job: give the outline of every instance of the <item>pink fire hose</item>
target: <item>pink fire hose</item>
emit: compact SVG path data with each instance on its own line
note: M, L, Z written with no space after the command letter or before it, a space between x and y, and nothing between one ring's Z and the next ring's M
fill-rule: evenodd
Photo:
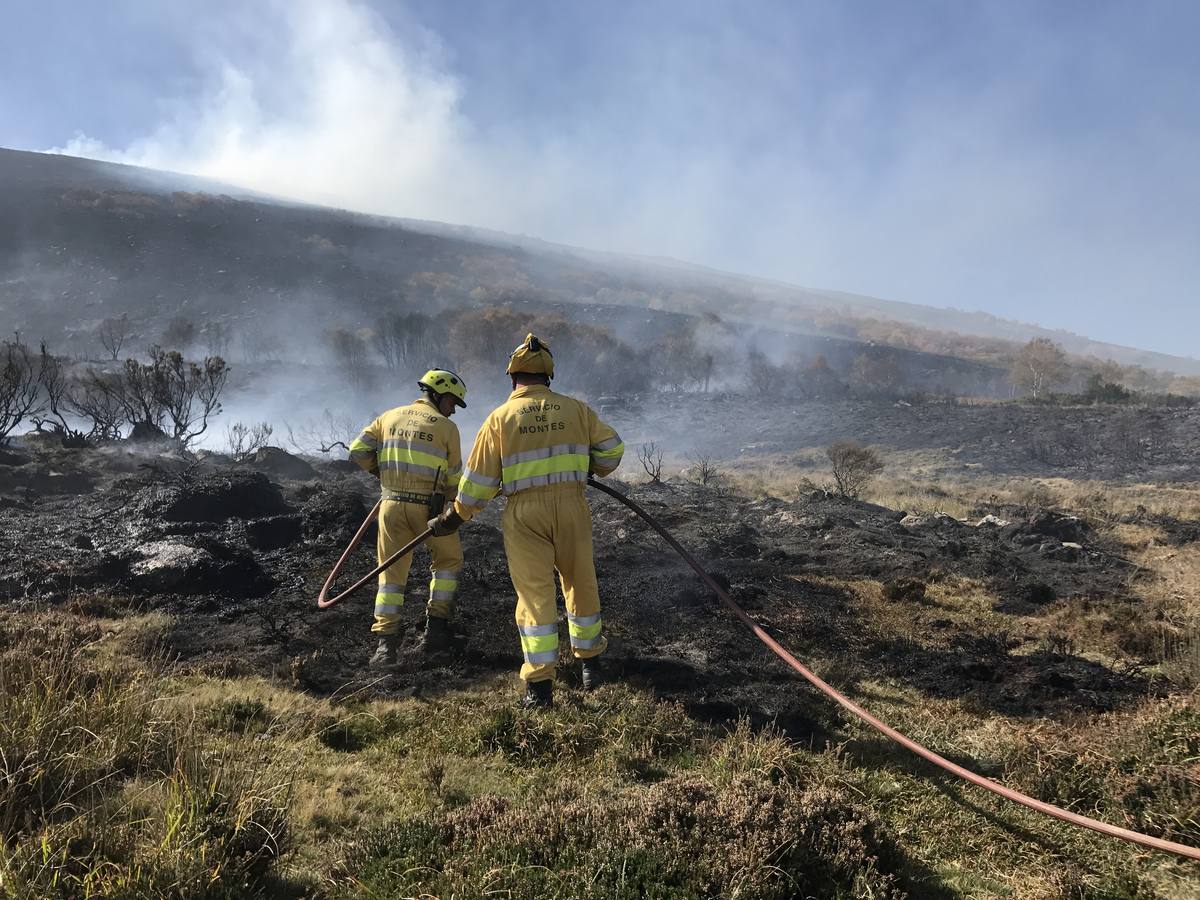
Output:
M821 679L774 639L746 613L688 552L685 548L634 501L604 484L588 479L591 486L616 499L636 514L664 539L698 574L724 605L774 653L821 692L893 741L944 770L1001 797L1068 823L1128 842L1194 860L1200 860L1200 849L1109 824L1038 800L971 771L948 760L890 727Z

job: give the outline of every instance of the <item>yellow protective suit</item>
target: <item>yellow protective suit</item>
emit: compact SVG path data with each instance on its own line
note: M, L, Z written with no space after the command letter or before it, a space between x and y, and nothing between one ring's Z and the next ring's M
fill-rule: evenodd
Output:
M462 469L460 437L457 426L426 399L418 399L414 403L385 412L371 423L350 445L350 458L380 479L384 501L379 512L377 550L380 563L423 531L430 516L431 494L440 493L449 501L456 496ZM427 544L432 555L430 588L427 612L429 617L448 619L452 613L463 557L458 534L428 539ZM372 632L392 635L400 630L400 613L412 558L409 553L379 575Z
M584 494L588 472L609 475L619 464L625 447L618 435L585 404L537 384L517 388L506 402L491 413L480 430L462 476L454 510L467 521L501 490L508 499L502 522L505 549L517 598L516 619L524 657L521 675L528 683L553 679L558 655L558 632L554 571L558 571L566 605L570 642L575 658L592 658L606 650L592 550L591 516Z

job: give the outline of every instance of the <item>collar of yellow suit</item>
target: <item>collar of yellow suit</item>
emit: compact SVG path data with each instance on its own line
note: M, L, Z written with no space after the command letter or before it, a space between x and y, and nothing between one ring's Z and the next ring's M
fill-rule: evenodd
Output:
M551 392L549 386L538 384L532 384L530 385L524 385L517 388L510 394L510 399L522 398L533 395L547 393Z

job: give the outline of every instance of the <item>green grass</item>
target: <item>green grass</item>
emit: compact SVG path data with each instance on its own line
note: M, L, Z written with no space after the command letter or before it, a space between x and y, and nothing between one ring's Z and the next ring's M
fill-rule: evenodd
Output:
M145 632L160 633L162 621L138 616L101 622L65 612L0 614L0 895L16 897L477 897L1059 897L1170 898L1200 895L1200 882L1190 866L1064 826L947 778L852 721L841 725L843 743L815 753L768 729L714 727L692 719L682 707L616 684L588 696L564 687L550 713L513 709L514 687L505 678L428 700L417 698L336 704L265 679L180 675L144 660ZM875 711L913 736L1044 799L1177 840L1198 842L1196 780L1200 712L1190 697L1146 701L1136 709L1076 722L1022 722L889 684L860 681L855 688Z
M151 896L239 896L274 885L274 866L287 850L290 781L236 740L217 744L160 691L167 685L160 672L104 667L88 650L101 639L98 627L74 616L5 616L0 624L0 840L0 887L6 897Z

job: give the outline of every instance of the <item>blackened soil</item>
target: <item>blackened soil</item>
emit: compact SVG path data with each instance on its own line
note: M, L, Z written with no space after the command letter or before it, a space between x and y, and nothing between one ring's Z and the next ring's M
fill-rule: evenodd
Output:
M283 481L259 471L156 462L137 464L92 451L77 451L74 463L90 475L87 492L30 497L23 484L0 492L0 598L9 603L48 601L97 608L96 597L112 598L114 608L155 608L174 614L163 648L183 666L215 673L264 675L324 695L433 694L519 669L520 655L513 619L514 598L499 533L499 501L462 531L466 560L452 651L428 656L416 649L426 595L428 557L419 549L404 608L408 632L399 667L387 674L368 671L372 594L368 589L329 611L317 611L314 600L325 576L377 497L374 481L338 466L315 464L313 479ZM687 546L765 629L830 680L852 693L863 679L891 679L930 696L968 698L983 707L1016 715L1039 716L1115 708L1155 689L1139 677L1069 653L1053 653L1022 634L1022 626L1067 603L1134 604L1128 587L1140 574L1084 522L1059 512L999 510L1013 524L971 526L943 516L927 519L818 493L797 501L749 500L686 484L627 489ZM735 621L690 569L617 500L593 493L595 553L611 650L606 659L611 674L681 702L697 717L722 722L746 716L755 724L773 723L795 739L822 743L840 728L836 711ZM968 578L990 597L1007 629L993 633L935 600L937 583ZM343 577L342 585L373 567L373 528ZM873 582L881 587L874 607L852 585ZM559 678L566 687L578 686L577 667L566 661Z

